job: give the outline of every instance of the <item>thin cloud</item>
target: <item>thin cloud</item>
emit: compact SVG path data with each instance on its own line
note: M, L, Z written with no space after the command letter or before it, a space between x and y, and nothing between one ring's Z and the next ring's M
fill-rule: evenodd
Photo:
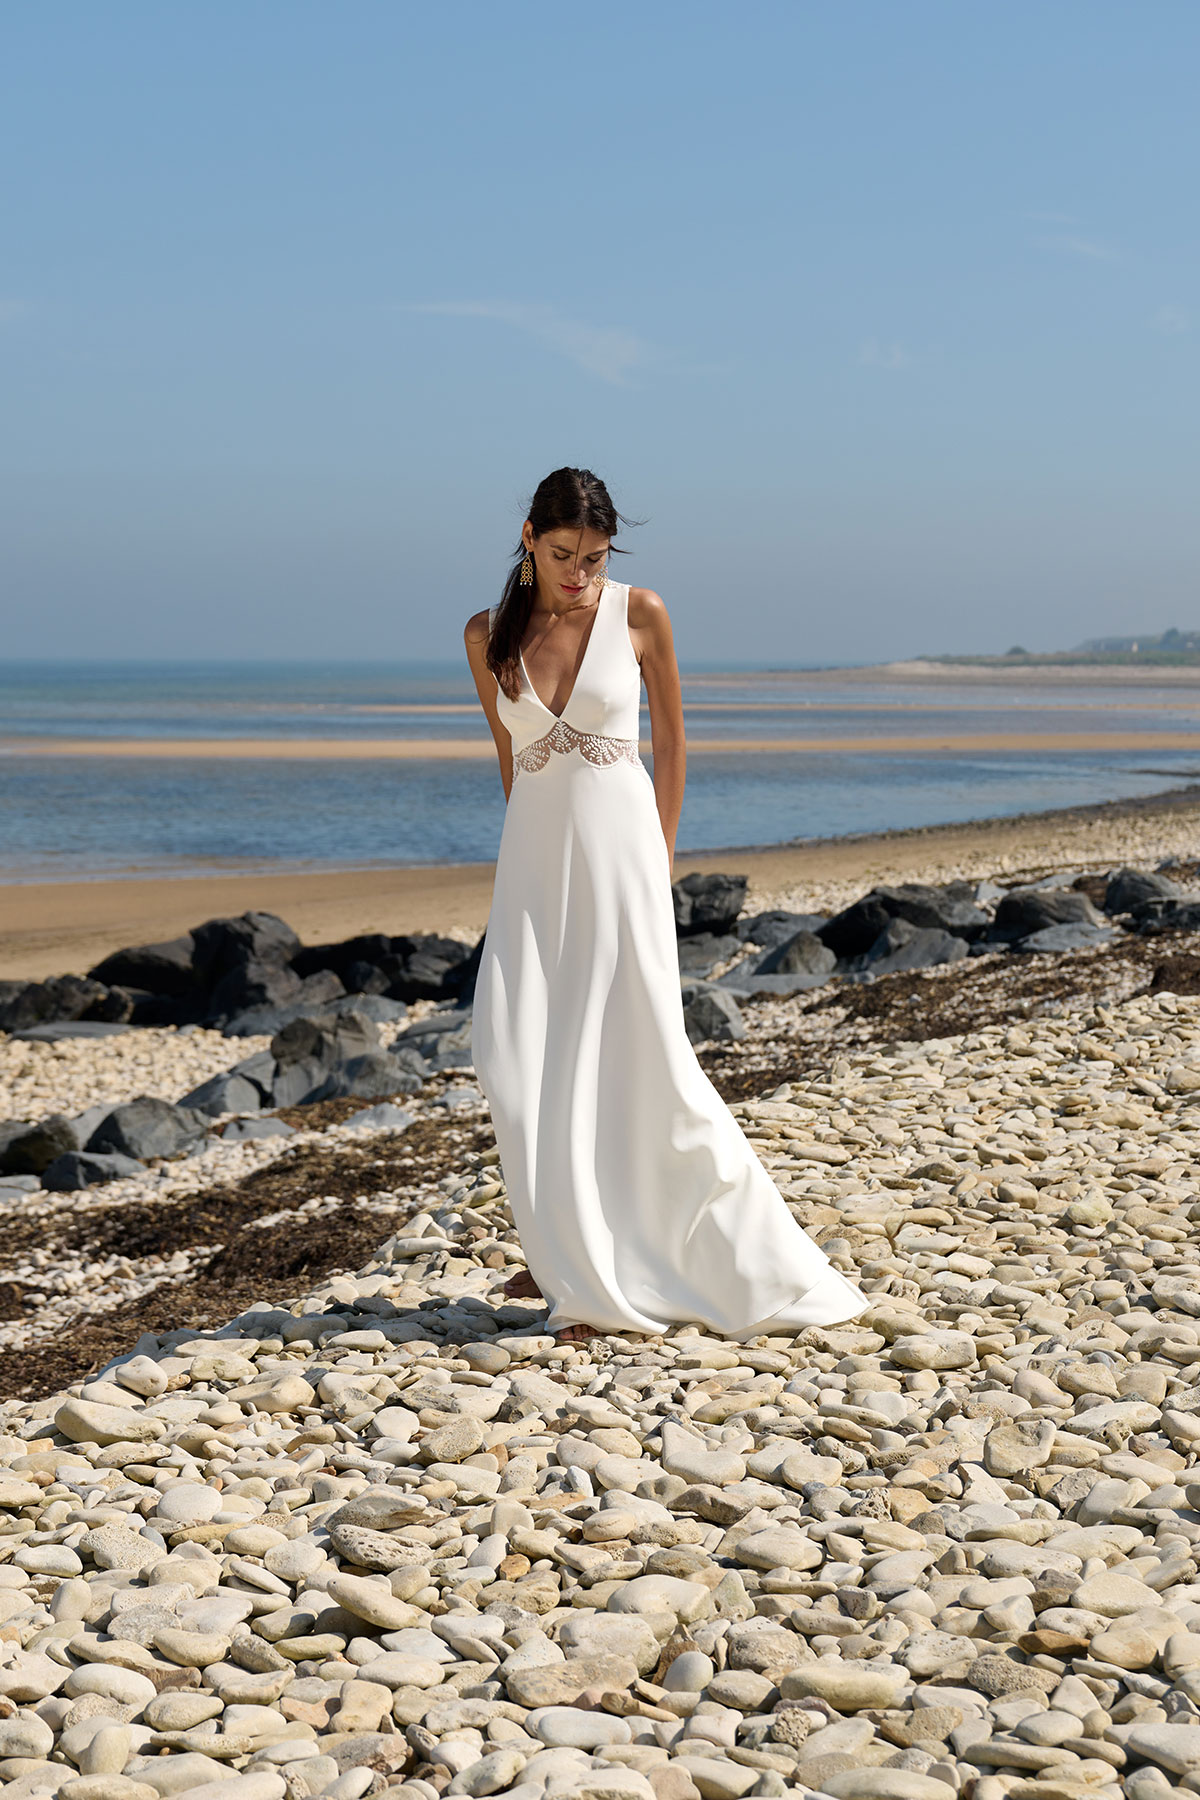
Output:
M23 315L26 310L25 303L0 299L0 326L9 323Z
M404 310L450 317L494 320L525 333L596 378L613 385L628 386L630 373L651 358L650 346L634 334L565 317L548 305L518 302L446 301L412 304Z
M1151 319L1151 327L1160 334L1168 336L1178 336L1187 334L1191 329L1191 316L1185 309L1177 305L1164 305L1158 309Z
M1038 247L1059 253L1090 260L1103 261L1113 260L1116 253L1112 248L1096 240L1072 234L1056 234L1035 239Z
M894 342L886 343L872 337L861 344L858 353L858 361L860 365L880 368L896 371L909 367L912 361L911 355L903 346Z

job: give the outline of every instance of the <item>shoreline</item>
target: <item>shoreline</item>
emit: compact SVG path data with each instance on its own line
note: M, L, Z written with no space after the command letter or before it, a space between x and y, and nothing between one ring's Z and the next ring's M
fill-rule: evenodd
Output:
M0 759L44 758L307 761L482 760L496 755L491 737L472 738L110 738L0 738ZM913 755L1125 751L1159 752L1200 751L1200 731L1099 731L884 734L860 736L691 738L687 744L689 754ZM638 740L641 754L652 752L649 738Z
M484 929L491 900L494 862L234 873L218 869L192 875L146 875L0 885L0 979L33 980L53 974L82 973L117 948L178 937L205 919L255 909L278 912L308 944L334 941L369 932L437 932L474 938ZM1200 823L1200 784L1151 795L1041 812L903 828L891 832L676 852L673 875L722 871L746 874L755 908L845 905L871 885L888 881L978 878L998 872L1035 872L1111 859L1151 862L1172 854L1194 855Z

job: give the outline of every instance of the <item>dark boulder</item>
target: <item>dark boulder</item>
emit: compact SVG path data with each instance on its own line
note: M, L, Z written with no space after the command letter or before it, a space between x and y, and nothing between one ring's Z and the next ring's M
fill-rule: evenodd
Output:
M718 935L732 930L744 905L748 879L745 875L692 872L671 884L677 935L684 937L706 932Z
M877 976L903 971L922 969L959 961L968 956L970 948L964 939L938 928L920 927L903 918L894 918L862 960L865 969Z
M893 916L881 898L874 892L858 900L821 926L815 934L834 954L838 961L845 962L868 952L888 926Z
M344 1066L380 1049L378 1029L371 1020L360 1014L348 1013L295 1018L276 1034L271 1043L272 1070L269 1083L269 1104L276 1106L303 1105L329 1096L329 1079ZM239 1066L244 1072L253 1059Z
M890 920L903 920L920 929L937 930L970 941L982 937L990 925L989 915L974 902L972 886L965 882L954 882L941 887L912 883L878 887L817 930L820 938L843 961L868 953Z
M1013 948L1020 953L1058 953L1091 947L1110 941L1119 934L1112 926L1076 921L1047 927L1020 940Z
M385 1099L399 1093L416 1092L422 1086L423 1074L414 1073L408 1059L402 1060L379 1048L349 1059L334 1069L323 1084L312 1093L311 1100L318 1101L338 1097L355 1097L369 1099Z
M158 1158L173 1158L184 1154L204 1139L208 1122L200 1115L152 1096L143 1096L114 1108L92 1133L85 1147L88 1151L113 1152L142 1161Z
M373 964L362 961L356 961L347 966L341 976L346 992L353 995L387 995L390 983L380 968Z
M80 1148L78 1137L70 1120L62 1114L52 1114L34 1124L21 1126L0 1148L0 1172L7 1174L22 1174L39 1175L59 1157Z
M250 1008L269 1006L279 1007L295 1001L302 996L304 983L285 962L255 960L238 965L223 974L210 990L205 1017L211 1022L223 1021Z
M1077 923L1099 925L1104 921L1084 893L1070 889L1028 887L1011 890L998 903L990 938L994 942L1015 942L1052 926Z
M816 913L800 913L783 910L770 910L738 919L734 928L739 939L768 950L787 941L802 930L816 933L827 921L827 915Z
M835 968L837 959L832 949L810 930L801 929L785 941L766 951L754 964L755 974L801 974L826 977Z
M181 1098L179 1106L212 1117L230 1113L237 1114L255 1113L262 1109L264 1093L255 1082L233 1069L215 1075Z
M678 962L681 973L706 974L719 963L742 951L743 941L733 934L716 935L709 933L702 933L678 940Z
M273 1036L295 1019L304 1018L328 1019L349 1014L371 1020L377 1024L391 1024L403 1018L408 1010L405 1003L373 994L361 995L346 994L329 1001L320 1002L302 998L285 1006L249 1008L224 1021L222 1031L228 1037Z
M279 1067L303 1060L318 1060L331 1068L341 1061L379 1046L378 1030L371 1021L360 1015L349 1013L296 1018L282 1028L272 1039L270 1053Z
M232 970L254 963L289 963L301 949L300 940L290 926L276 915L258 911L249 911L239 916L212 919L197 927L192 935L194 941L193 964L199 983L209 988Z
M1171 932L1181 931L1200 932L1200 899L1180 899L1149 902L1139 907L1135 915L1135 928L1140 935L1151 937Z
M393 951L393 941L386 933L361 934L351 939L328 944L302 947L291 959L292 967L303 978L322 970L330 970L339 977L347 991L353 991L347 975L354 966L360 964L375 967Z
M681 991L684 1022L688 1037L692 1044L713 1041L733 1041L745 1036L747 1028L734 996L727 991L705 984L685 986Z
M430 1013L397 1035L392 1044L393 1055L419 1058L427 1073L472 1066L470 1050L472 1022L472 1013L469 1008L451 1007ZM416 1073L418 1063L409 1064Z
M108 999L108 990L101 982L73 975L47 977L44 981L0 984L0 1029L15 1031L42 1023L102 1019L107 1016L103 1009Z
M128 987L151 995L178 998L194 997L198 992L198 982L193 960L195 945L191 932L176 939L118 950L102 960L89 972L92 978L109 986Z
M440 999L461 992L468 977L467 966L474 955L476 968L478 963L477 948L439 934L392 937L390 952L377 964L388 982L387 993L396 1000L411 1001L427 998Z
M1178 885L1162 874L1144 872L1125 867L1109 876L1103 899L1103 911L1110 915L1130 913L1149 903L1177 898L1181 894Z
M42 1189L60 1192L71 1192L130 1176L144 1175L145 1171L138 1161L119 1153L100 1153L88 1151L71 1151L60 1156L46 1168L42 1175Z

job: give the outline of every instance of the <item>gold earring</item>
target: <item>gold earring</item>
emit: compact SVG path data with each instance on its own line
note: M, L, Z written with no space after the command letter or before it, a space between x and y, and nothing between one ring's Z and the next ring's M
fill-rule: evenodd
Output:
M531 554L528 549L521 564L519 580L520 585L533 585L534 577L534 566Z

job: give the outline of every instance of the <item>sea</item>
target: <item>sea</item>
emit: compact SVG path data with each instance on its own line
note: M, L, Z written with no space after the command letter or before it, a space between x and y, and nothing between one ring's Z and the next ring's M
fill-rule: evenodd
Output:
M505 801L495 757L332 758L241 755L224 759L171 754L171 741L334 739L492 742L465 663L61 663L0 664L0 879L3 883L476 862L495 858ZM681 673L688 740L709 746L690 755L676 853L772 845L1004 816L1150 794L1200 781L1200 749L1169 749L1169 734L1200 734L1200 685L1143 680L1026 678L922 677L876 669L739 669L684 666ZM1145 734L1136 749L1023 748L1023 737L1117 732ZM105 755L111 740L144 740L153 755ZM984 751L936 741L966 736L994 739ZM796 751L777 746L796 737L820 747ZM762 742L763 747L721 749L733 740ZM650 718L643 695L642 734L648 743ZM57 753L38 752L39 740L57 740ZM903 738L922 740L919 749L896 749Z

